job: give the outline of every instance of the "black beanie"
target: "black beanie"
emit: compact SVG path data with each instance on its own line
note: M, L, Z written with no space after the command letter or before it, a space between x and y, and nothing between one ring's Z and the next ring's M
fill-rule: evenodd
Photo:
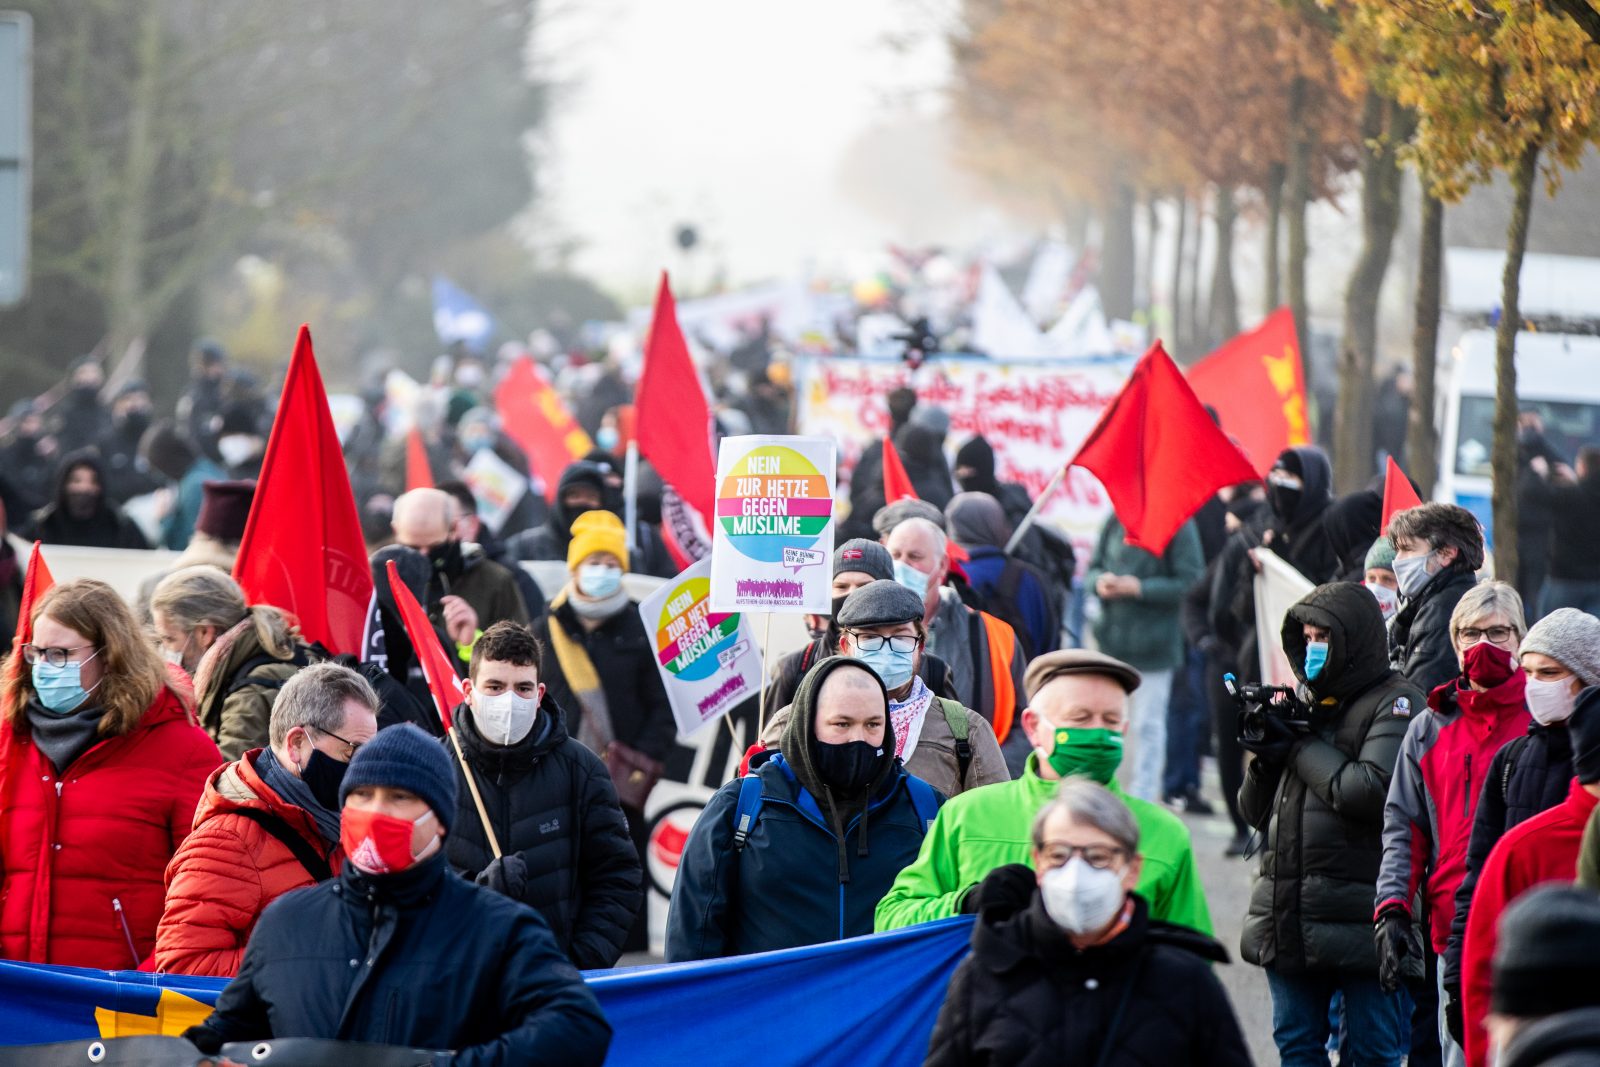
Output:
M1600 687L1589 687L1579 693L1568 726L1572 749L1572 761L1574 773L1580 783L1586 784L1600 782Z
M1567 884L1537 886L1513 902L1503 914L1492 969L1491 1012L1520 1018L1541 1017L1580 1008L1600 1005L1600 898L1593 891Z

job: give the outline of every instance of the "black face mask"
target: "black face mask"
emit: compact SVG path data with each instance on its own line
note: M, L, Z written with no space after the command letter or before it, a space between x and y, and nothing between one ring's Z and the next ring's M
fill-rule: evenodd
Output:
M317 749L313 748L310 757L301 771L301 777L320 805L331 811L340 811L339 793L342 782L348 769L348 763L336 760Z
M450 577L458 577L462 570L462 558L461 545L459 541L452 539L425 550L427 555L435 571Z
M817 770L824 783L842 796L852 797L861 795L877 780L890 756L887 746L875 746L860 740L836 744L816 741Z
M1288 520L1293 518L1302 494L1303 490L1285 486L1269 485L1267 490L1269 503L1275 514L1281 519Z
M151 423L151 414L147 411L138 410L125 413L122 417L121 424L124 435L131 439L141 438Z

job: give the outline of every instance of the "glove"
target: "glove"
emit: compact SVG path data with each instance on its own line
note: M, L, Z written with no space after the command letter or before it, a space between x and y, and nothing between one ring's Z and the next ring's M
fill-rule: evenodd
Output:
M181 1035L183 1039L189 1041L197 1050L206 1055L210 1056L219 1055L223 1043L215 1032L202 1024L197 1024L186 1029Z
M478 874L475 880L478 885L486 887L515 900L521 900L526 892L529 874L526 862L520 856L509 854L494 860Z
M1254 754L1260 759L1271 764L1282 765L1288 762L1295 746L1304 736L1274 716L1269 715L1264 718L1263 738L1254 742L1241 737L1237 740L1242 748Z
M1451 982L1444 985L1444 1012L1447 1029L1456 1046L1464 1047L1464 1020L1461 991L1459 982Z
M1380 916L1374 928L1374 935L1379 961L1379 982L1384 992L1392 994L1398 990L1401 984L1403 959L1408 953L1420 960L1422 956L1422 947L1408 915L1401 908L1394 908Z

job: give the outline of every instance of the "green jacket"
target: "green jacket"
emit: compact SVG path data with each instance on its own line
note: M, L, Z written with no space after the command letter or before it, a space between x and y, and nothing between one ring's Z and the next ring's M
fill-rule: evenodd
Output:
M1205 562L1197 529L1191 520L1178 529L1161 557L1126 543L1124 526L1112 515L1103 527L1085 576L1085 588L1092 591L1101 574L1138 577L1142 586L1140 597L1103 601L1100 617L1093 626L1098 649L1144 670L1174 669L1184 661L1184 642L1180 619L1181 598L1205 572Z
M875 930L881 932L960 914L964 896L996 867L1016 863L1031 864L1030 828L1038 811L1055 793L1059 783L1039 777L1037 752L1029 754L1022 778L966 791L946 802L924 839L916 861L902 870L875 910ZM1177 817L1158 805L1125 795L1113 780L1109 787L1130 809L1139 827L1143 865L1137 892L1150 902L1150 917L1211 934L1212 928L1205 896L1195 865L1188 830Z

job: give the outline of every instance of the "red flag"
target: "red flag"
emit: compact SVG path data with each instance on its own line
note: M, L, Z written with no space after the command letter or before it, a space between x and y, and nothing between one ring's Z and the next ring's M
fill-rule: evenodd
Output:
M543 483L546 498L553 500L562 471L573 462L589 453L593 447L591 439L573 417L555 390L542 375L532 358L523 356L514 361L508 373L495 389L495 402L504 430L527 454L532 475Z
M294 615L306 640L321 643L335 653L358 653L373 587L358 516L340 445L315 359L308 325L300 327L233 574L251 604L272 604Z
M648 337L644 347L643 369L636 396L639 453L653 465L665 483L673 487L680 497L702 516L714 516L715 464L711 449L711 413L677 321L675 303L663 270Z
M1419 506L1423 503L1407 477L1391 455L1386 461L1386 471L1380 530L1386 534L1390 520L1396 512Z
M448 732L453 726L452 710L465 699L461 682L425 613L410 590L398 576L395 562L391 560L386 564L388 580L406 633L422 667L444 729Z
M1127 542L1155 554L1162 554L1175 532L1219 489L1256 478L1248 460L1211 419L1158 340L1136 366L1126 385L1104 412L1070 464L1092 471L1103 483L1125 528Z
M1236 440L1249 459L1258 477L1264 477L1283 449L1311 443L1304 376L1292 314L1288 308L1278 308L1254 330L1240 334L1191 367L1186 377L1196 396L1217 411L1224 431Z
M906 499L919 500L910 478L905 469L890 435L883 438L882 460L885 502L891 504Z
M419 428L413 426L408 432L406 442L406 488L408 492L420 488L431 488L435 485L424 440Z
M53 576L46 565L40 550L40 542L35 541L31 549L26 569L20 601L17 628L13 639L12 654L6 665L5 683L8 690L20 675L23 669L22 646L31 642L33 610L38 601L54 584Z

